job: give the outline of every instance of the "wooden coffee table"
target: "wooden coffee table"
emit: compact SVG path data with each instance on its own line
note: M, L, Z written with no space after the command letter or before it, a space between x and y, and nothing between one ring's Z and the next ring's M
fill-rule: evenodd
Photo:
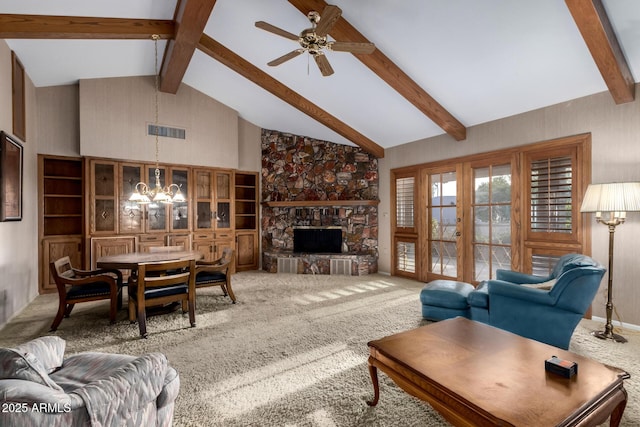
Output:
M368 361L375 394L373 400L367 403L373 407L379 400L377 369L382 370L399 386L408 393L427 402L452 424L458 426L593 426L604 423L610 416L610 426L618 426L626 405L627 395L622 382L630 376L623 370L607 366L587 358L480 323L463 318L456 318L439 322L369 342L370 354ZM544 371L544 361L552 356L578 363L578 374L569 379Z

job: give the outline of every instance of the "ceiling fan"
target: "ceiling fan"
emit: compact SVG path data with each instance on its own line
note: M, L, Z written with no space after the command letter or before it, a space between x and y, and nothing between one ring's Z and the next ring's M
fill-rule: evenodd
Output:
M340 17L342 12L339 7L332 5L327 5L321 15L315 11L309 12L307 16L311 23L311 28L304 29L299 36L262 21L255 22L255 26L272 33L298 42L300 47L268 63L269 66L276 66L296 57L304 52L308 52L313 57L323 76L328 76L335 73L325 55L325 50L349 52L360 54L371 54L375 49L375 45L370 43L329 41L326 36L336 23Z

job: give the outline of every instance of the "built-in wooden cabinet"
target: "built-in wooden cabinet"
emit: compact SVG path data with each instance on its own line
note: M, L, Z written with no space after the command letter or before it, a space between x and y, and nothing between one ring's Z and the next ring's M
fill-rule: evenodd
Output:
M53 278L50 273L49 264L65 256L69 256L72 266L79 268L84 265L82 258L82 240L81 236L52 236L42 239L42 245L41 250L42 258L40 276L40 288L41 292L56 292L56 285Z
M135 252L136 244L136 236L115 236L113 237L97 237L91 238L91 268L94 269L96 268L97 259L103 256L116 255Z
M242 172L236 171L234 178L235 182L234 189L235 240L236 244L236 270L240 271L257 269L259 265L258 222L258 174L255 172Z
M220 258L225 247L236 249L236 265L238 270L256 269L259 265L258 212L258 172L240 172L230 169L165 165L158 165L160 182L163 187L169 186L174 193L179 189L186 199L186 203L140 205L128 200L139 182L144 182L155 188L155 163L131 162L99 158L74 158L40 155L39 160L39 179L41 259L40 287L42 292L56 290L48 271L48 263L65 255L70 256L73 265L82 268L95 268L97 259L103 256L143 251L155 246L180 246L202 252L208 261Z
M50 292L55 291L56 287L49 273L49 264L54 261L64 256L69 256L73 265L78 268L84 268L82 240L84 217L83 159L78 158L38 155L39 235L41 244L39 248L40 271L39 286L40 292Z
M40 194L41 228L41 236L70 235L81 235L83 220L83 166L82 159L76 158L54 157L39 155L39 172L41 185L39 189Z
M254 270L259 267L259 256L258 231L236 231L236 271Z
M232 197L233 172L231 171L208 169L193 169L195 193L194 197L195 209L195 222L194 231L216 231L220 232L231 231L233 227Z
M233 209L233 171L207 168L193 170L194 182L194 207L195 213L194 224L193 249L203 253L206 260L211 261L220 258L225 247L235 248L233 229L234 224Z

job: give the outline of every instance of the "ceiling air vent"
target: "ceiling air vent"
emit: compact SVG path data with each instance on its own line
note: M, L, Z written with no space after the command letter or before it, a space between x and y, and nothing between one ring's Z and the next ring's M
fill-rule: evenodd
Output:
M147 134L152 136L159 135L157 136L172 138L186 140L186 130L181 128L177 128L165 126L157 126L153 124L147 124Z

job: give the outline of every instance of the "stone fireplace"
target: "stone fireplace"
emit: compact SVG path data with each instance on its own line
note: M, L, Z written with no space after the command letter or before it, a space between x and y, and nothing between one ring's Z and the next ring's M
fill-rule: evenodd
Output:
M278 259L289 258L298 258L297 273L309 273L330 274L336 259L351 260L349 273L355 275L377 272L378 218L378 159L357 147L347 146L269 130L262 130L262 221L261 226L263 257L263 269L272 272L278 271ZM305 234L308 240L317 232L316 240L323 234L332 235L334 240L332 249L300 246L295 243L296 233Z

